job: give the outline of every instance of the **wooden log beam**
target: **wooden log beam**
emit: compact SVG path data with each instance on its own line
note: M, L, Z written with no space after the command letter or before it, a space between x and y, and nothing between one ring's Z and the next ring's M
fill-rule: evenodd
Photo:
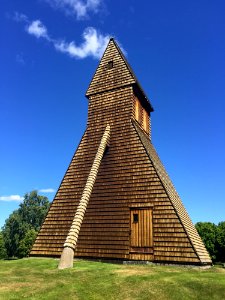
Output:
M85 187L82 194L81 199L77 208L73 221L65 242L58 267L58 269L62 269L69 268L73 267L74 252L76 247L79 234L82 223L85 213L92 191L98 172L106 147L109 140L110 134L110 127L111 126L107 125L103 135L93 163L89 174L87 180Z

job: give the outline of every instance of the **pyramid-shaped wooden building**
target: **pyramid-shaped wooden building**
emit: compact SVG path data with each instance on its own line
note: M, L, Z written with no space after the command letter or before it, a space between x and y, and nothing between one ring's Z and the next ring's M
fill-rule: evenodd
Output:
M151 105L115 40L111 38L87 91L86 95L89 101L87 128L75 153L63 179L31 251L31 256L60 256L91 168L94 159L103 134L107 125L110 124L110 137L107 148L101 161L93 188L82 224L74 257L126 260L145 260L155 262L166 262L188 264L211 264L211 260L173 185L152 144L151 137L150 114L153 110Z

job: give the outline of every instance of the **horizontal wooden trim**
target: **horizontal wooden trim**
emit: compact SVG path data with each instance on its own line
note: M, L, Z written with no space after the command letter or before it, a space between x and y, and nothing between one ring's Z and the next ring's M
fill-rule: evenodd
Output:
M151 203L131 203L130 205L129 203L129 207L132 209L133 207L134 209L137 208L139 209L144 208L149 208L153 209L154 205Z
M134 253L147 254L153 254L153 247L130 247L130 253Z
M149 261L153 261L154 259L154 255L150 254L137 254L133 253L132 255L132 252L129 256L129 259L132 260L138 260Z
M170 262L168 261L174 262L178 262L182 263L180 262L188 263L192 262L194 263L198 262L199 264L200 260L196 257L197 258L190 258L190 257L188 258L176 256L177 257L170 256L166 257L164 256L154 255L154 260L157 262L166 262L164 261Z
M101 254L103 255L108 254L129 254L129 249L125 250L113 249L95 249L97 248L89 249L83 249L78 247L75 252L82 254L84 254L88 253L92 255Z

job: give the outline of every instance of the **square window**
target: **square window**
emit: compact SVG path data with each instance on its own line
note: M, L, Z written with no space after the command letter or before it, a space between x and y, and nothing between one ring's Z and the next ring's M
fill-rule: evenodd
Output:
M113 67L113 61L109 61L108 64L107 68L108 66L108 69L112 69Z
M138 214L134 213L133 216L133 223L138 223Z

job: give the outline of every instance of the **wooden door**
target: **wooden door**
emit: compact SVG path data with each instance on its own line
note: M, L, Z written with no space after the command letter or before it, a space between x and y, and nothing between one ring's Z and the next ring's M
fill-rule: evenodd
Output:
M148 208L142 208L144 209L136 208L132 208L130 212L130 226L131 234L130 241L131 251L144 252L151 252L150 249L153 245L152 224L152 209Z

